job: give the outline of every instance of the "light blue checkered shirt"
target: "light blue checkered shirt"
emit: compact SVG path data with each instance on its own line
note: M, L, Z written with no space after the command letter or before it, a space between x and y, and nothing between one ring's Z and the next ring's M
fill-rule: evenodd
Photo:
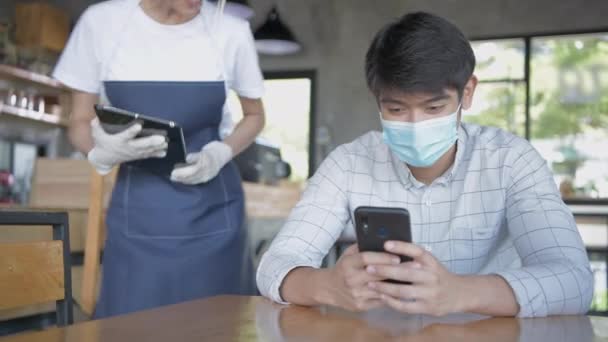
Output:
M546 162L526 140L499 129L463 123L460 127L455 162L452 168L428 186L417 181L406 166L388 148L379 132L370 132L350 143L340 146L328 156L311 179L300 201L291 213L285 225L261 260L257 275L257 283L262 294L278 302L283 302L278 290L288 271L300 266L320 267L322 260L339 237L354 238L353 213L358 206L382 206L407 208L411 217L413 241L427 249L451 271L460 274L499 274L511 285L521 309L518 316L524 317L583 313L588 310L593 293L593 277L584 245L571 213L562 200Z

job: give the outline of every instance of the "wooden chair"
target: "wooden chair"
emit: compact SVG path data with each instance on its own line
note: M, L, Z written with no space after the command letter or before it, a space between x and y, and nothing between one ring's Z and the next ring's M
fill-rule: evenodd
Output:
M104 216L116 175L116 171L104 177L98 174L89 164L87 160L63 159L51 159L39 158L36 162L33 180L30 205L34 207L45 207L79 209L86 209L87 215L84 241L84 259L82 275L80 302L80 308L89 316L93 315L97 296L97 286L100 267L100 254L103 244L105 229L105 223Z
M29 229L24 226L52 226L53 234L53 241L20 242L0 243L0 309L11 309L17 307L56 301L56 324L62 326L73 323L72 293L71 280L71 262L68 213L51 212L13 211L0 210L0 229L15 229ZM11 321L0 322L0 335L19 331Z

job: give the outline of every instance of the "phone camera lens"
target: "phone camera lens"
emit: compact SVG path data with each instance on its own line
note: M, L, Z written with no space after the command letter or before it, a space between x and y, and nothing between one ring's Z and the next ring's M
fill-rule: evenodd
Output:
M388 238L388 229L384 227L380 227L377 232L378 237L382 239L384 239Z

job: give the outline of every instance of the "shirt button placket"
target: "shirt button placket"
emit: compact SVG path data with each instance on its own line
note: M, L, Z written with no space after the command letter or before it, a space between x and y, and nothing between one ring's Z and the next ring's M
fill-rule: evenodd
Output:
M428 209L422 210L423 214L423 218L424 222L422 235L423 239L426 243L423 247L428 251L430 241L431 233L430 231L431 227L430 223L432 219L432 215L430 210L431 204L432 206L431 195L432 190L431 186L427 186L423 193L422 200L422 204Z
M425 190L425 191L422 198L422 202L426 207L430 207L432 205L431 194L431 189L429 188Z

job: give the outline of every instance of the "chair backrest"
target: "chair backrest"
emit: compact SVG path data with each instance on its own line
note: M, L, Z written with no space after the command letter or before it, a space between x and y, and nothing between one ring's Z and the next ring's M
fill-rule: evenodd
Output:
M54 212L10 211L0 210L0 228L9 229L27 229L27 226L52 226L53 232L53 241L0 243L0 309L7 309L47 302L56 301L57 324L61 326L73 323L71 276L71 263L69 235L68 213Z
M35 163L32 181L32 189L29 202L30 206L38 208L90 208L90 203L93 197L96 199L101 195L97 193L92 193L91 183L97 178L101 179L101 176L97 175L89 164L87 160L75 159L56 159L38 158ZM103 177L102 202L106 208L107 206L112 188L114 177Z
M63 245L61 241L40 241L36 242L14 243L0 243L0 309L7 309L64 299L64 274L62 254Z

